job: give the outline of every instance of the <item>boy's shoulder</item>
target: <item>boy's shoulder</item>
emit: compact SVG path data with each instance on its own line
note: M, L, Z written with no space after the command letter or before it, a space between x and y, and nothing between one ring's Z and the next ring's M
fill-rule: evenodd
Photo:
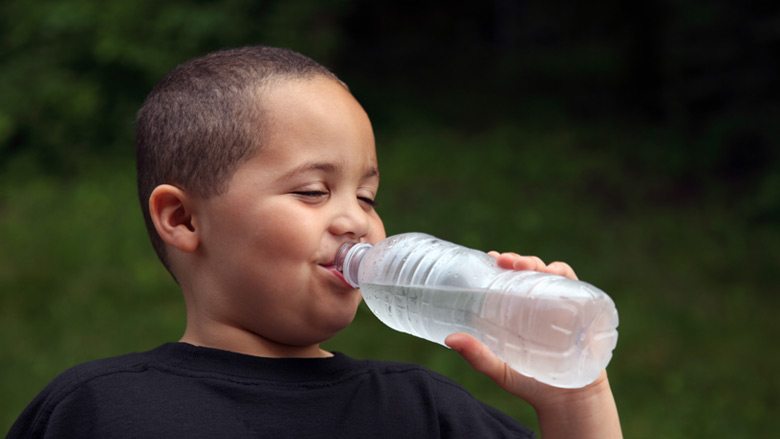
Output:
M154 359L156 349L149 352L131 353L110 357L93 360L78 364L60 373L48 386L53 387L64 391L71 390L87 383L92 380L118 373L132 373L143 369L148 363Z
M163 346L146 352L128 354L89 361L72 367L59 374L38 394L22 413L11 429L8 437L42 437L43 433L51 428L50 421L67 412L67 417L72 417L74 423L87 420L88 413L94 413L101 400L100 394L109 395L114 394L116 398L123 398L123 393L116 377L124 375L135 375L146 370L149 364L156 361Z
M144 371L148 365L156 360L161 347L145 352L139 352L88 361L74 366L64 371L54 378L44 389L38 397L46 396L46 403L55 403L60 399L66 398L70 394L95 381L119 374L132 374Z

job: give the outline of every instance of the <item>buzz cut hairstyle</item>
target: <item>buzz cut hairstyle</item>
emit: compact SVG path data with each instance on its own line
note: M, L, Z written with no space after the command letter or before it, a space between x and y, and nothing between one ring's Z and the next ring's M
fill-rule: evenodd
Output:
M346 86L329 70L312 59L292 50L265 46L251 46L217 51L186 62L176 67L152 89L138 113L136 123L136 161L138 194L148 233L155 251L167 270L177 279L171 268L164 241L157 233L149 212L149 199L154 189L161 184L170 184L196 196L209 197L224 193L236 169L263 148L270 128L265 116L270 109L265 107L262 90L281 80L312 79L316 77L330 78Z

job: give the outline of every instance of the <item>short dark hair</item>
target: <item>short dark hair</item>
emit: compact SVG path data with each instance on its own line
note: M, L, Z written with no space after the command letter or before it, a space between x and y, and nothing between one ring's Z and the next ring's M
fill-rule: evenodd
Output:
M136 117L136 159L138 194L148 233L158 257L172 274L164 243L156 231L150 216L148 201L153 189L161 184L171 184L196 195L206 197L218 195L224 191L237 167L257 153L263 146L267 135L261 89L273 80L306 79L322 76L338 80L333 73L313 60L292 50L263 46L252 46L214 52L179 65L154 87Z

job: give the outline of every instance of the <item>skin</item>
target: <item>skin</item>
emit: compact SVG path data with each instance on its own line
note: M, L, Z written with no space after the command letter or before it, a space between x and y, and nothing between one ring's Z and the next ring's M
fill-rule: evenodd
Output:
M307 80L286 80L265 91L272 131L266 147L236 170L224 194L207 198L198 197L172 185L159 185L150 196L150 213L160 236L166 242L171 264L182 289L187 307L187 326L181 342L265 357L330 357L319 345L352 322L361 299L360 292L347 286L332 265L337 250L343 242L377 242L385 238L385 230L373 204L380 183L372 127L364 110L341 84L325 77ZM495 381L501 387L536 407L544 438L621 438L617 411L605 371L597 381L582 389L557 389L516 373L476 340L465 334L453 334L445 341L475 368ZM549 272L576 279L574 272L566 263L544 264L539 258L491 252L501 267Z

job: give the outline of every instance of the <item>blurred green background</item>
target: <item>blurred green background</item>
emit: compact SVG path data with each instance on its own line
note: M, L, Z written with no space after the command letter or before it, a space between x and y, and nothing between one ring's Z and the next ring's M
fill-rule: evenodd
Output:
M347 82L374 121L383 182L378 201L389 234L420 230L472 247L516 252L569 262L581 277L611 294L621 314L620 338L609 371L626 438L768 437L779 428L780 310L780 151L778 147L780 16L777 3L688 0L645 3L540 1L420 2L355 0L193 1L4 0L0 5L0 371L0 432L5 432L27 403L60 371L87 360L154 348L183 334L183 301L149 245L135 194L133 136L135 113L151 87L178 63L218 48L261 43L296 49L329 66ZM354 324L325 346L354 356L417 362L455 378L482 399L536 428L533 410L474 372L452 351L384 328L363 306Z

